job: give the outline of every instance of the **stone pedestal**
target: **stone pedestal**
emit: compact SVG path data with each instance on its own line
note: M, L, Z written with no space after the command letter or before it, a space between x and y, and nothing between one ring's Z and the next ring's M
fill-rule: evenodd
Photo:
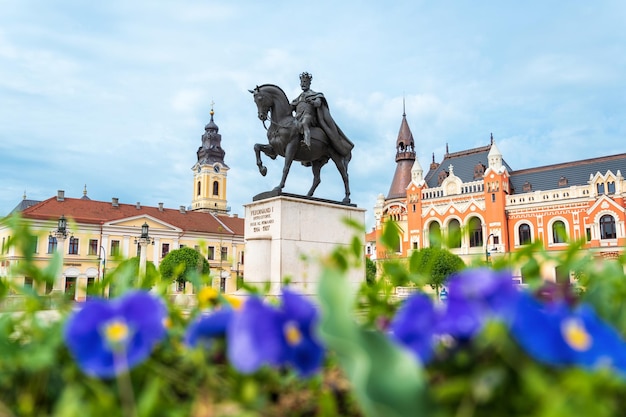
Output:
M328 201L311 198L301 198L291 195L281 195L256 201L245 205L245 283L262 288L269 282L270 287L268 295L279 295L282 287L288 280L291 288L303 294L316 295L321 271L319 259L329 254L339 245L348 246L358 231L344 224L343 219L347 218L364 225L365 210ZM350 271L348 279L356 289L365 279L365 267ZM359 237L364 247L364 235Z

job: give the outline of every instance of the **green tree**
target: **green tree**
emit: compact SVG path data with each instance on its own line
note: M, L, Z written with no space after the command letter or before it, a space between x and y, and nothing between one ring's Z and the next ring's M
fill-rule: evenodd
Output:
M436 292L439 296L439 289L445 282L450 275L463 269L465 265L462 259L458 256L446 249L433 247L428 247L415 252L411 256L409 264L411 273L419 275L423 280L423 284L429 284Z
M210 267L208 261L197 251L189 247L185 247L177 250L170 251L162 261L159 268L162 278L166 280L175 280L178 282L190 281L194 275L197 276L208 275L210 271Z
M375 283L376 279L377 270L376 263L369 258L366 258L366 281L368 285L372 285Z
M111 286L110 291L110 295L120 295L130 288L135 288L150 289L159 281L159 273L153 262L149 261L146 262L146 273L144 277L140 277L139 271L140 257L134 257L122 261L118 266L106 273L105 281L100 285L96 285L90 289L91 293L89 295L99 295L107 284Z

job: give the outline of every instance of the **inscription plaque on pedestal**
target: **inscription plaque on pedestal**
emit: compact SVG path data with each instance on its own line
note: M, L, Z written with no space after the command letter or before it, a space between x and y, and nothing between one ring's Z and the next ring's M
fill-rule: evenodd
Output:
M249 285L262 286L270 282L270 295L280 294L282 287L288 279L290 287L303 294L314 295L317 291L317 286L321 272L319 259L329 254L339 245L350 245L356 231L343 222L346 218L364 225L365 210L337 203L281 195L257 201L245 205L246 273L245 280ZM349 272L348 278L355 288L365 280L365 268Z

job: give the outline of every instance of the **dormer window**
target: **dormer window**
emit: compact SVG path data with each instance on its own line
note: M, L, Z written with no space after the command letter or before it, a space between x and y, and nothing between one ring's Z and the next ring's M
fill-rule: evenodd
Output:
M522 189L522 191L525 192L531 192L532 190L532 184L527 181L523 184Z
M567 186L568 184L568 179L565 177L563 176L562 175L558 181L558 186Z
M486 168L483 164L479 162L479 163L475 165L474 170L474 177L473 175L474 180L482 178L484 176L485 168Z
M448 176L449 175L447 171L442 170L442 171L439 172L438 177L438 185L440 186L443 182Z

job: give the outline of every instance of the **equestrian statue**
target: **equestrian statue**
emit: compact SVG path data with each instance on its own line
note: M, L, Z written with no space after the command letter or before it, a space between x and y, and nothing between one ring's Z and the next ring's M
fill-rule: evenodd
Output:
M324 94L310 90L312 76L305 72L300 75L302 93L290 103L282 88L272 84L264 84L248 91L253 94L259 117L265 127L266 120L270 122L267 132L268 144L255 144L254 147L258 169L263 176L268 172L261 159L261 152L272 159L281 156L285 159L281 181L273 191L280 193L284 187L292 162L297 161L306 166L311 166L313 173L313 183L306 196L312 196L320 183L321 168L330 160L334 162L343 180L345 191L345 196L341 204L350 204L350 194L348 172L348 164L351 159L351 152L354 145L339 128L332 118Z

